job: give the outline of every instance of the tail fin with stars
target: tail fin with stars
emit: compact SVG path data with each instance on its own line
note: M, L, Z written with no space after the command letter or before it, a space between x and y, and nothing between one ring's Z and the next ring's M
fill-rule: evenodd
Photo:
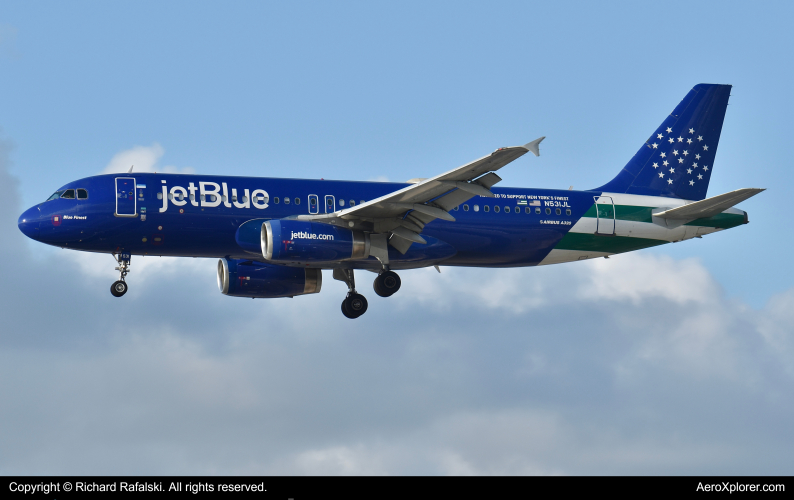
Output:
M613 180L594 190L606 192L672 197L690 200L703 200L706 195L732 85L700 84L693 88Z

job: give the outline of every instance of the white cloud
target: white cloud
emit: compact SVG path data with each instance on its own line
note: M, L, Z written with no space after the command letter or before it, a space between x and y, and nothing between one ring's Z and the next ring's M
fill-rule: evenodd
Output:
M195 173L194 169L190 167L186 167L180 168L168 165L163 167L158 167L158 163L164 154L164 148L159 144L155 142L150 146L137 146L120 152L115 155L101 173L105 174L110 173L125 173L129 171L130 167L133 167L133 172L153 172L158 171L168 173L182 173L186 174Z

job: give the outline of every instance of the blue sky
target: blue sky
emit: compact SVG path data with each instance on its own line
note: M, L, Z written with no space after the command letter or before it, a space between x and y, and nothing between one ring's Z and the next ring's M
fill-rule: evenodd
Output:
M794 332L794 275L786 253L793 240L785 222L792 175L786 151L792 110L790 3L675 2L549 3L320 3L210 2L63 3L5 2L0 8L0 170L3 265L0 398L0 473L456 474L790 474ZM769 188L740 206L750 213L751 224L692 241L595 262L519 270L433 269L403 272L403 290L392 298L371 300L369 313L352 323L338 312L345 287L327 278L320 295L260 302L224 297L216 290L213 260L134 259L130 293L119 301L107 293L114 276L112 258L57 250L26 240L16 227L17 215L69 181L136 162L141 169L314 178L401 180L437 174L505 146L547 135L540 158L523 158L500 173L506 186L592 188L612 178L692 86L700 82L734 84L708 195L745 187Z

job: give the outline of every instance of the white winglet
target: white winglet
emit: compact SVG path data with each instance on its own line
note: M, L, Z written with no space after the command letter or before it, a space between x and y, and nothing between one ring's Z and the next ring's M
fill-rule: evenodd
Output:
M544 140L546 136L544 136L524 145L525 149L526 148L533 153L536 157L539 156L539 144Z

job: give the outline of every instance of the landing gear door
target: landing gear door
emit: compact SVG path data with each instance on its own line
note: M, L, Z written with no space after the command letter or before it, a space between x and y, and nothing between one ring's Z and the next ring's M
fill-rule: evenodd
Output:
M116 205L115 216L122 217L137 217L136 197L135 194L136 184L135 179L130 177L119 177L115 179L116 193Z
M613 236L615 235L615 209L613 199L608 196L594 196L597 219L597 225L595 234Z

